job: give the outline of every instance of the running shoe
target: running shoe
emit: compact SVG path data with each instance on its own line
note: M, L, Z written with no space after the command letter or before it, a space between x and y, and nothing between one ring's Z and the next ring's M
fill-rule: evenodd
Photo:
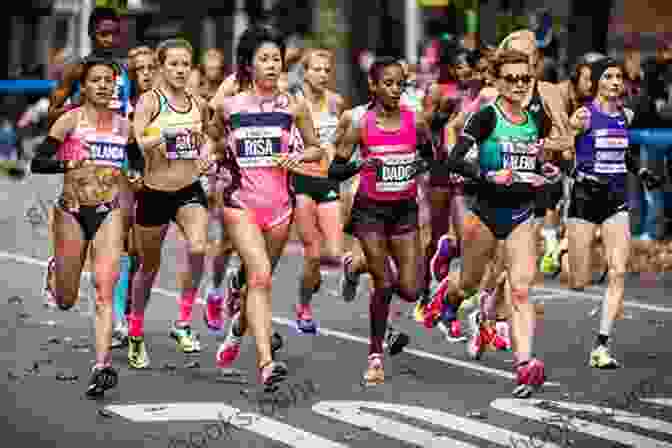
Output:
M317 327L313 318L312 312L312 308L310 304L302 305L300 304L296 306L296 320L297 328L301 333L308 334L316 334L317 330Z
M58 309L58 306L54 292L50 284L50 278L55 272L55 257L51 256L48 260L47 268L45 272L43 283L43 289L44 307L53 310Z
M184 353L193 353L200 352L200 343L192 331L189 325L181 326L174 322L169 335L176 341L178 349Z
M433 278L437 281L443 280L450 270L450 266L452 259L459 255L459 250L453 240L448 237L448 235L443 235L437 243L437 249L430 261L430 271Z
M282 338L281 335L276 332L274 332L271 339L271 349L273 356L274 356L276 352L283 348L284 343Z
M129 367L135 369L143 369L149 367L150 361L143 336L129 336L128 363Z
M341 294L345 302L350 302L354 301L357 295L358 288L361 274L359 273L352 273L351 270L353 259L352 255L348 255L344 257L343 270L343 274L341 280Z
M93 399L102 397L105 391L116 387L118 383L118 374L114 368L110 366L104 367L99 367L93 366L92 373L86 393L86 397Z
M224 342L220 346L216 354L216 365L220 368L228 368L235 362L239 355L242 342L242 336L238 336L234 334L234 329L240 317L239 312L232 320L228 333Z
M541 272L545 274L554 275L561 269L560 258L560 254L561 250L557 243L554 248L552 245L545 253L541 259L540 264L540 268Z
M409 344L410 338L407 334L400 331L392 328L388 328L386 339L388 353L392 356L396 355L402 352L405 347Z
M480 310L475 310L469 315L467 320L469 327L468 333L470 336L466 346L467 355L472 359L479 360L489 344L494 337L491 330L483 324L482 318L482 314Z
M510 326L507 321L497 321L495 325L495 335L493 343L494 347L498 350L509 351L511 350L511 341Z
M468 339L472 336L469 318L472 313L476 310L480 310L481 296L487 292L475 292L470 296L465 298L457 310L457 319L460 323L460 327L463 331L463 335Z
M517 378L517 385L512 394L517 398L528 398L535 392L539 390L546 380L545 373L544 363L536 358L532 358L531 360L521 363L516 366Z
M441 321L437 324L437 328L441 331L445 338L447 342L451 343L455 343L462 342L466 341L466 337L463 336L460 327L460 322L457 320L450 321Z
M593 349L590 355L590 361L589 363L591 367L601 369L616 369L620 367L620 363L612 356L610 348L606 345L599 345Z
M206 301L206 305L204 308L204 319L210 335L215 337L223 335L224 329L223 311L224 305L224 297L215 289L211 289L208 293Z
M284 363L277 361L272 361L259 369L259 382L264 385L267 391L273 391L277 389L277 384L287 379L288 369Z
M224 298L223 311L223 318L228 319L233 319L240 309L241 303L242 288L238 285L237 276L236 274L230 276L228 284L226 297Z
M128 325L126 320L121 320L113 330L111 348L115 349L124 347L128 345Z
M425 308L428 304L421 302L423 301L417 301L413 311L414 320L419 323L424 323L425 319Z
M367 369L364 375L364 381L365 385L370 386L384 384L383 354L374 353L374 354L369 355L367 363L368 363Z

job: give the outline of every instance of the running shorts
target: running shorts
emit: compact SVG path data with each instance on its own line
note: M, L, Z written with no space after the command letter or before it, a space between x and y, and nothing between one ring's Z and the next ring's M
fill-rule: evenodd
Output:
M485 200L476 199L470 211L480 219L483 224L490 230L497 240L506 240L515 229L515 228L532 218L534 213L533 204L531 203L513 208L504 208L495 203L491 203Z
M374 233L386 237L402 236L417 231L419 223L418 216L418 205L415 199L392 201L377 201L366 197L358 193L354 199L351 215L352 234L360 239L365 235Z
M576 181L573 186L571 194L568 215L568 219L577 219L600 225L613 216L618 213L629 212L629 205L625 191L615 191L607 185L588 181Z
M146 186L136 194L137 204L135 223L142 227L153 227L165 225L176 221L178 211L183 207L197 205L207 209L207 198L200 181L198 181L192 184L179 190L172 192L155 190Z
M332 179L327 179L308 176L294 175L293 178L293 187L295 196L304 195L308 196L311 198L318 204L339 200L340 198L340 187L339 182Z

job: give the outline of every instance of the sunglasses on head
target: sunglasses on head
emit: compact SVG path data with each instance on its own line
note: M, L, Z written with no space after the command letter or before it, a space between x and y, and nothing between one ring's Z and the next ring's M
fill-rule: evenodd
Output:
M512 75L508 74L510 75L501 76L501 79L505 80L507 83L513 85L518 83L519 81L526 85L530 84L533 78L529 75Z

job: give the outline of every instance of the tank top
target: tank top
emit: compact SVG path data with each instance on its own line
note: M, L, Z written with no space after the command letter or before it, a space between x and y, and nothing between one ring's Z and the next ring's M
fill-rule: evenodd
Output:
M157 96L159 100L159 111L151 121L145 132L148 135L159 135L162 130L170 129L178 132L175 141L167 141L166 154L167 159L172 160L194 160L199 158L200 154L199 141L195 138L194 133L201 133L203 124L202 121L202 114L195 99L191 95L187 93L190 104L189 109L185 111L179 111L173 108L170 104L167 97L158 89L152 90Z
M235 190L232 194L232 199L247 208L277 208L290 206L290 198L288 184L288 172L275 164L274 156L290 152L297 138L292 137L298 133L289 109L289 97L283 94L271 100L263 101L258 97L245 93L224 99L223 110L230 123L229 147L236 161Z
M371 199L382 201L393 201L415 199L417 195L417 186L415 178L416 146L417 138L414 112L401 108L401 124L398 130L390 131L379 128L376 124L376 111L368 110L362 119L364 123L362 137L361 155L363 160L375 158L381 160L382 164L376 167L368 166L361 170L360 192Z
M85 117L83 108L80 107L71 112L77 114L77 126L67 134L63 143L60 147L57 156L61 160L67 161L76 160L91 160L98 166L119 169L123 169L126 158L126 146L128 142L130 127L129 121L119 114L113 113L111 123L105 127L90 124ZM90 152L83 146L82 142L87 142L91 148Z
M492 108L496 115L496 123L495 128L485 141L481 143L479 150L479 164L481 172L494 171L502 169L511 169L525 181L528 177L531 181L533 173L536 178L537 164L537 149L530 146L539 140L539 134L537 124L529 112L525 111L526 121L521 124L515 124L505 117L496 102L485 106Z
M607 178L610 184L624 188L627 170L625 160L625 156L629 146L629 141L627 129L627 119L623 111L615 115L610 115L603 112L593 103L586 106L590 112L590 129L576 139L576 169L585 174Z

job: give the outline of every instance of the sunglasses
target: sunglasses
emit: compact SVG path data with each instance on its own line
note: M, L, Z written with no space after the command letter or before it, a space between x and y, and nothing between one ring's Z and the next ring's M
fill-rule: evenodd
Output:
M505 76L504 76L499 77L508 83L508 84L513 85L517 84L518 82L522 82L525 86L531 83L533 78L529 75L507 75Z

